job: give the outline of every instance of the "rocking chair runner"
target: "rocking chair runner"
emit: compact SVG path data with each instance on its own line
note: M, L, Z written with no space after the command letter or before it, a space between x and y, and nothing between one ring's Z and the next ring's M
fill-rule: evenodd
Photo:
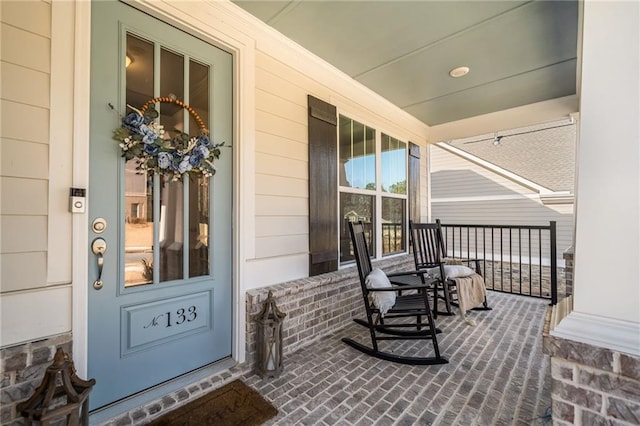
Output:
M368 328L370 332L372 347L367 346L348 338L342 338L343 342L358 350L375 357L394 362L413 365L430 365L447 363L449 361L440 355L436 334L440 331L436 329L429 304L427 290L433 287L425 279L423 274L419 272L388 275L391 284L402 284L384 288L372 288L367 285L367 278L372 271L370 259L366 243L363 223L349 223L349 227L367 316L366 320L354 318L355 322ZM419 357L405 356L380 350L377 342L383 340L431 340L433 345L434 357ZM371 302L370 297L375 292L405 292L395 297L395 304L385 313L377 306ZM422 321L426 317L426 323Z
M458 306L457 289L456 281L445 276L445 263L446 251L440 222L438 218L435 223L415 223L411 220L409 224L410 232L410 240L414 256L416 270L425 271L437 269L435 288L433 302L433 312L436 319L438 314L453 315L452 306ZM482 276L479 259L454 259L461 264L467 263L469 267L473 266L476 274ZM482 307L474 307L473 310L491 310L485 297ZM438 311L438 300L443 300L445 305L445 311Z

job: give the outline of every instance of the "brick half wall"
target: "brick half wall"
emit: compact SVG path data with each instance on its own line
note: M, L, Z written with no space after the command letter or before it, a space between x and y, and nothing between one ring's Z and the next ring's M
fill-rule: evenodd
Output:
M365 315L361 289L355 265L338 271L292 281L248 291L246 295L246 361L250 366L254 363L256 351L257 326L253 316L260 311L269 291L272 291L278 307L281 311L287 314L283 322L283 355L286 369L286 355L312 342L349 324L352 318ZM380 268L388 273L414 270L413 256L408 255L373 262L372 266Z

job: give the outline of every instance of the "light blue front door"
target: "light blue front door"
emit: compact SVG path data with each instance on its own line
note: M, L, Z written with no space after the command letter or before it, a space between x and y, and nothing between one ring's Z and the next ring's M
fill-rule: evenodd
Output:
M90 397L91 409L102 407L231 355L232 331L232 112L232 58L230 54L133 8L115 1L92 1L90 182L89 189L89 231L88 376L98 381ZM169 98L146 105L159 111L158 123L166 129L165 137L176 135L175 128L195 137L204 128L213 143L225 142L218 160L214 162L217 171L212 178L191 176L176 181L162 174L140 174L135 158L126 162L117 141L112 138L124 115L159 97Z

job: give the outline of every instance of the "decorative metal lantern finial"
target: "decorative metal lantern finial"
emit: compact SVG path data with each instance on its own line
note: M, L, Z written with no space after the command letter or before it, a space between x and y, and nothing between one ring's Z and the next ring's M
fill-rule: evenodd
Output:
M258 374L262 377L278 377L281 373L283 369L283 362L282 357L283 347L282 324L286 314L280 311L276 305L275 300L270 290L268 296L264 303L262 309L254 318L258 324L257 337L257 362L256 369Z

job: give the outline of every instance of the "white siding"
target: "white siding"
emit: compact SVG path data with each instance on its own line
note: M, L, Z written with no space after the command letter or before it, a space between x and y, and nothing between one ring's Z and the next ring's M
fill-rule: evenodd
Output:
M52 54L54 47L59 48L58 40L52 41L52 3L44 1L2 1L0 5L0 107L1 113L0 140L0 263L1 346L22 342L71 331L71 286L68 279L62 282L50 269L63 268L66 276L70 275L71 259L69 250L70 228L59 226L60 219L70 222L70 216L66 209L70 176L72 118L69 113L72 107L68 100L74 94L53 75ZM73 81L70 49L66 45L63 57L66 69L59 74L67 81ZM67 33L73 16L65 15L62 19ZM73 11L73 4L58 3L55 7ZM66 104L57 111L59 117L54 120L53 104ZM57 90L62 90L63 96L52 99ZM55 58L60 63L61 54ZM52 246L55 253L51 260Z

